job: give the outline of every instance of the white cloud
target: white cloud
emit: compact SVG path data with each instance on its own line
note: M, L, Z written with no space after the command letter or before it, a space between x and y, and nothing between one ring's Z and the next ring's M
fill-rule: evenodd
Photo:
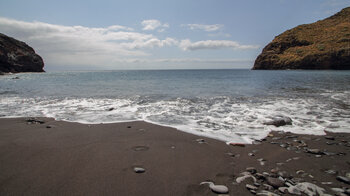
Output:
M151 34L133 32L133 29L125 26L115 25L104 28L94 28L79 26L69 26L57 25L40 22L26 22L0 17L0 26L1 32L26 42L34 48L44 59L46 63L57 64L89 64L97 65L103 63L111 64L122 57L143 56L147 56L151 54L141 50L143 49L176 45L177 41L173 38L159 39Z
M237 42L229 40L207 40L195 42L191 42L190 40L186 39L187 40L183 40L179 43L179 47L186 51L188 50L192 50L213 49L231 48L234 49L255 49L259 48L259 46L253 45L242 45Z
M187 24L188 27L192 30L203 30L209 32L217 31L223 28L225 26L221 24L206 25L202 24Z
M258 46L248 45L242 45L237 42L226 40L206 40L194 42L187 39L181 41L171 37L161 38L148 33L138 32L131 28L126 26L114 25L102 28L93 28L81 26L70 26L50 24L36 21L32 22L27 22L0 17L0 32L25 42L34 48L38 54L42 56L47 65L54 65L63 67L74 66L106 67L111 69L116 68L127 68L128 63L148 63L149 68L154 65L151 63L170 64L174 67L176 63L184 65L198 62L199 67L201 62L207 62L207 65L217 62L222 64L234 62L230 60L186 59L179 58L169 59L164 58L164 56L154 55L150 53L152 48L159 48L172 47L181 49L187 51L191 51L205 49L220 49L224 48L243 49L256 49ZM161 25L151 27L159 31L170 26L167 24L158 23ZM176 57L176 53L169 55Z
M169 28L169 24L167 23L162 24L159 20L152 19L150 20L143 20L141 23L142 27L143 25L143 30L147 31L152 30L158 29L158 32L164 32L166 28Z

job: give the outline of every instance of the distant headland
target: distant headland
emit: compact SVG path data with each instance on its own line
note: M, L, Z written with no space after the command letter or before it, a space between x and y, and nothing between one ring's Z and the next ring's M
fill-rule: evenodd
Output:
M309 24L300 25L292 29L288 30L274 38L263 50L261 54L258 56L252 69L257 70L261 69L272 70L295 69L300 69L321 70L325 69L344 70L350 70L350 7L348 7L328 18Z
M42 59L39 55L35 53L34 49L23 42L10 37L0 33L0 75L3 73L8 73L31 72L44 72L43 67L44 67L44 63Z

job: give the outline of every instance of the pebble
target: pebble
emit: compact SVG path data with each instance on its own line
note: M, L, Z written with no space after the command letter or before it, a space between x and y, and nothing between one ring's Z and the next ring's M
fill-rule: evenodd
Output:
M325 173L332 175L336 175L338 172L334 170L326 170Z
M247 171L252 174L255 174L257 172L256 168L252 167L248 167L247 169L246 167L246 171Z
M279 170L278 175L284 178L290 178L290 175L285 171L280 171Z
M239 143L229 143L229 145L241 147L245 147L245 144Z
M35 118L31 118L26 120L27 124L43 124L46 122L37 119Z
M325 136L325 139L331 140L335 140L336 139L332 136Z
M260 187L260 183L255 182L253 185L257 187Z
M297 195L301 195L301 191L297 188L294 186L289 186L291 187L287 187L289 188L287 189L290 194Z
M279 196L279 195L272 192L266 191L264 190L260 192L255 195L269 196Z
M284 181L278 178L268 177L267 178L267 183L275 188L278 188L284 186Z
M350 184L350 179L346 177L342 176L338 176L335 178L339 181L343 182L347 184Z
M246 184L246 188L249 190L257 190L258 188L256 186L248 184Z
M200 184L200 185L207 184L209 184L209 188L214 192L220 194L225 194L229 192L228 188L226 186L222 185L216 185L212 182L203 182L201 183Z
M196 141L200 144L206 143L205 140L200 138L201 139L196 139Z
M350 172L349 172L345 174L345 178L346 177L350 179Z
M286 187L279 187L278 190L282 193L287 193L285 192L289 189Z
M47 126L45 127L49 129L53 127L51 125L47 125Z
M322 152L327 156L332 156L336 155L336 153L328 152Z
M242 175L244 176L238 177L236 178L236 182L239 183L243 182L244 181L249 178L252 178L255 183L257 181L255 177L253 176L248 172L243 172Z
M137 173L144 173L145 171L145 169L140 167L134 167L134 172Z
M267 190L273 190L273 187L272 186L267 184L263 184L264 189Z
M346 192L341 188L332 188L330 189L334 192L338 192L343 193Z
M127 128L131 128L131 126L127 126Z
M248 153L248 156L255 156L255 154L253 153Z
M303 170L299 170L295 172L297 173L295 174L299 174L297 175L302 174L306 172Z
M264 175L260 173L256 173L255 176L259 179L264 180L265 179L265 175Z
M321 182L321 184L326 185L332 185L334 183L332 182Z
M312 154L316 154L320 155L324 153L320 150L318 149L307 149L307 152Z
M280 147L285 148L287 147L287 144L280 144Z

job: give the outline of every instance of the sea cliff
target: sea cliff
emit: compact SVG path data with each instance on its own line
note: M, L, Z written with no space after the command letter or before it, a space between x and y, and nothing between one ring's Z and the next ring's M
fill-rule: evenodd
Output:
M277 36L264 48L262 52L255 61L253 69L266 69L270 70L291 69L333 69L337 70L350 69L350 7L349 7L342 10L336 14L328 18L309 24L301 25L287 31Z
M10 37L0 33L0 74L3 73L34 72L44 72L43 67L44 67L44 63L42 59L39 55L35 53L34 49L23 42Z

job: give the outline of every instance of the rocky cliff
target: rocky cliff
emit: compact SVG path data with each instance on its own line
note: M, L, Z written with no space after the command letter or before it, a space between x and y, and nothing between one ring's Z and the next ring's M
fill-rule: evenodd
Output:
M346 69L350 69L350 7L344 9L332 16L323 20L310 24L302 25L298 26L279 35L263 49L262 53L256 59L253 69L334 69L339 70Z
M33 49L25 43L12 38L0 33L0 73L6 73L13 72L11 73L26 72L44 72L43 67L44 67L44 63L41 57L35 53Z

